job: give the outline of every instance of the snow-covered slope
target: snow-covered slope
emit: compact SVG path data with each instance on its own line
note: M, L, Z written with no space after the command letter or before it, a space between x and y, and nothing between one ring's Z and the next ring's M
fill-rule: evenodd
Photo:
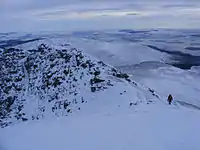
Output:
M118 69L122 70L128 73L133 75L134 80L138 82L154 89L161 95L162 95L163 99L168 96L169 93L173 95L175 101L180 103L186 106L193 106L199 109L200 109L200 102L199 98L200 90L199 84L200 82L200 78L199 74L198 69L186 70L184 70L167 65L150 62L146 62L148 63L142 63L138 65L119 67Z
M199 141L200 137L200 119L199 121L200 112L189 109L179 109L171 107L166 107L166 105L160 104L154 105L141 105L132 107L132 111L127 112L121 111L128 109L120 107L120 114L111 107L109 112L103 108L100 112L74 114L72 116L55 119L39 121L34 123L26 123L2 129L0 129L0 150L64 150L66 149L79 150L134 150L132 149L141 150L200 150L200 145Z
M158 98L151 89L145 88L130 80L127 74L119 72L114 68L105 64L102 62L88 56L75 48L70 47L67 43L62 43L52 44L51 40L42 40L42 41L25 44L18 47L5 49L0 56L1 69L0 72L1 99L0 112L1 113L0 124L3 127L7 126L11 124L23 121L38 120L44 118L56 116L65 116L74 112L81 110L82 105L96 99L96 100L107 99L105 105L111 103L115 106L122 104L127 107L130 105L141 103L149 103ZM118 100L115 98L120 96L122 100ZM96 105L97 109L101 107ZM108 91L109 89L109 93L105 93Z

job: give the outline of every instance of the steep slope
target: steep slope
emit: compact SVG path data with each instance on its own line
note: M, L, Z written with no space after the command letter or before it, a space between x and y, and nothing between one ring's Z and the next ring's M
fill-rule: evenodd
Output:
M77 111L81 110L82 105L96 99L108 99L105 105L109 104L111 102L116 105L121 104L125 105L127 107L141 103L149 103L158 98L155 94L153 90L147 89L130 80L127 74L119 72L114 68L105 64L101 61L93 59L75 48L69 47L69 44L63 43L64 44L51 45L49 41L43 40L31 47L26 46L19 48L16 47L4 49L0 54L0 117L0 126L3 127L19 122L33 120L57 116L65 116ZM115 98L119 95L122 98Z

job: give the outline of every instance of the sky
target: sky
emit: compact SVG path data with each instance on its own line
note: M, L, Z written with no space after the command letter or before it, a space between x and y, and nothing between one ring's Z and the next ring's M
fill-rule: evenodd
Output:
M127 28L128 29L165 28L173 28L177 29L187 28L191 28L191 29L200 27L200 0L0 0L0 32L25 31L37 31L60 30L74 31L85 30L123 29Z

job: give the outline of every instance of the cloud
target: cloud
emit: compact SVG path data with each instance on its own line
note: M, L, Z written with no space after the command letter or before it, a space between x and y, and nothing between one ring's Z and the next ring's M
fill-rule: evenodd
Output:
M67 25L69 30L74 29L75 23L77 28L84 30L85 29L95 28L99 29L104 28L122 28L131 27L131 26L135 28L144 27L154 28L164 26L172 28L188 28L192 27L192 28L200 26L200 15L200 1L198 0L128 0L60 0L0 0L0 17L2 22L4 22L0 24L0 30L4 31L17 30L24 30L22 29L31 30L42 30L43 28L54 29L58 29L62 30L64 25ZM145 23L151 20L155 23ZM76 23L80 23L77 25Z
M101 17L121 17L129 15L135 15L133 16L140 15L140 12L132 11L113 10L105 10L101 11L97 10L90 11L92 10L82 11L67 11L61 10L59 11L52 11L48 13L40 13L35 16L39 16L35 18L38 18L42 20L59 20L76 19L87 19Z

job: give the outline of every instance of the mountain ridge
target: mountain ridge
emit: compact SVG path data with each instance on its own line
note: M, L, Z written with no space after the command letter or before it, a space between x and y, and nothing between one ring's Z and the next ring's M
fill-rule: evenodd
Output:
M15 47L4 49L0 55L0 62L1 66L0 75L0 87L1 85L0 94L1 102L0 109L1 116L0 121L0 126L5 127L20 122L32 120L38 120L52 115L55 116L65 116L81 109L81 104L89 102L93 93L100 93L117 85L121 82L126 82L127 85L120 87L120 91L119 95L127 94L126 86L134 92L130 95L134 95L134 101L126 99L127 106L136 105L141 102L149 103L153 102L147 98L145 92L157 99L158 97L153 90L140 87L135 82L130 79L128 74L119 71L113 67L107 65L103 62L92 59L81 51L75 48L70 48L68 44L49 45L47 40L43 40L36 44L36 48L28 47L24 48L19 48ZM139 98L136 96L140 94ZM133 88L139 88L136 90ZM132 100L133 96L130 97Z

